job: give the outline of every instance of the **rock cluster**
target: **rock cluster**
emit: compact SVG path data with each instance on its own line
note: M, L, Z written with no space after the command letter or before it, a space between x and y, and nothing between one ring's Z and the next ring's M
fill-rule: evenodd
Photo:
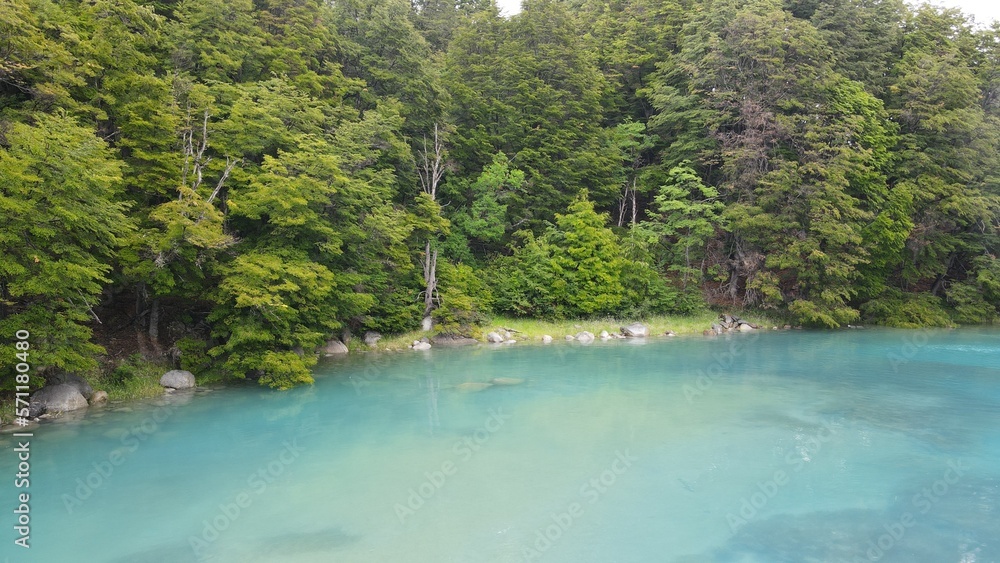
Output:
M519 331L503 328L498 331L489 332L486 337L487 342L493 344L512 344L517 342L513 335Z
M750 332L759 328L758 326L733 315L727 314L720 314L719 318L721 322L712 324L711 329L705 332L705 334L712 335L718 335L727 332Z

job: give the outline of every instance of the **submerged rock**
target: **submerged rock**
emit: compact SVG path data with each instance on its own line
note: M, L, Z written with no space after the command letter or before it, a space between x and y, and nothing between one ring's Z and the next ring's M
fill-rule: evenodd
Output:
M493 383L481 382L467 382L456 385L455 389L461 392L478 392L493 386Z
M431 344L438 346L459 346L474 345L480 343L476 339L463 336L447 334L443 334L441 335L436 335L430 339Z
M161 378L159 382L161 386L176 389L186 389L195 387L195 377L190 371L182 370L172 370L165 373Z
M501 386L518 385L524 383L525 380L522 378L498 377L490 380L490 383L494 385Z
M31 396L28 409L29 417L35 418L45 414L73 411L86 408L88 404L87 400L74 385L65 383L42 387Z
M641 323L637 322L621 327L621 333L627 337L646 337L649 333L648 327Z

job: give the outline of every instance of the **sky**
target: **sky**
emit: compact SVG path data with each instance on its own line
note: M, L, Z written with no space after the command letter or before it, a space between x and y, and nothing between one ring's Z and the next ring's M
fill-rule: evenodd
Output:
M995 0L937 0L930 3L947 7L957 7L967 14L973 15L978 23L986 25L990 24L991 20L1000 20L1000 4ZM504 2L516 3L516 0L500 0Z
M988 24L995 19L1000 20L1000 3L996 0L933 0L930 3L947 7L957 7L967 14L973 15L978 23L984 24ZM520 9L520 0L497 0L497 3L504 14L511 15L517 13ZM910 0L910 4L917 4L921 3Z

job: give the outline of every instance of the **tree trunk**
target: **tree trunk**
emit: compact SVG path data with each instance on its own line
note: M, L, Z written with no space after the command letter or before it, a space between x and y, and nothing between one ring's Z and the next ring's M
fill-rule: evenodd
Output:
M637 208L636 185L636 178L633 178L632 189L631 187L632 207L632 222L631 220L632 227L635 227L637 220Z
M428 316L434 308L435 297L437 290L436 268L437 256L437 249L431 250L431 244L428 240L425 249L424 276L425 282L425 293L424 298L425 306L424 317Z
M148 331L148 335L154 347L158 347L159 337L160 300L154 297L151 306Z

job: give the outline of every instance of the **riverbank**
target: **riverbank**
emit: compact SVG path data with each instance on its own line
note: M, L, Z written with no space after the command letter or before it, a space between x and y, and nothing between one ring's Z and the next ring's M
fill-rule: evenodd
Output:
M118 406L162 396L165 390L158 382L163 373L172 368L167 365L141 359L135 355L112 369L102 371L98 369L79 374L95 389L105 390L108 394L108 404ZM550 335L557 341L586 330L597 336L603 331L613 334L620 333L620 328L637 320L629 318L617 318L548 320L501 317L494 317L489 323L481 328L478 340L485 343L485 335L491 332L509 331L513 339L521 343L541 343L543 335ZM717 311L704 311L690 315L660 315L639 320L649 328L650 337L660 337L670 330L677 336L699 335L720 319ZM433 333L416 330L402 334L385 336L370 348L358 337L347 343L351 353L361 353L373 351L406 351L414 341ZM782 326L783 322L757 312L738 312L746 321L768 329L774 326ZM0 425L11 424L15 410L13 399L0 401ZM197 374L199 386L208 383L226 383L215 376L207 382L204 374Z
M491 332L510 331L513 339L519 342L541 342L543 336L548 335L557 340L562 340L567 335L574 335L582 331L588 331L597 336L604 330L611 334L620 333L621 327L637 321L647 326L651 337L663 336L669 330L678 336L689 335L700 335L714 323L719 323L719 311L705 311L690 315L661 315L640 319L611 317L586 320L575 319L559 320L548 320L502 317L495 317L485 326L481 328L481 334L478 340L485 341L485 335ZM375 350L394 351L406 349L416 340L429 335L425 331L412 331L407 333L383 338L376 344ZM734 312L747 321L767 329L776 326L780 327L784 325L784 321L773 318L759 312ZM359 340L348 343L351 351L363 351L372 349Z

